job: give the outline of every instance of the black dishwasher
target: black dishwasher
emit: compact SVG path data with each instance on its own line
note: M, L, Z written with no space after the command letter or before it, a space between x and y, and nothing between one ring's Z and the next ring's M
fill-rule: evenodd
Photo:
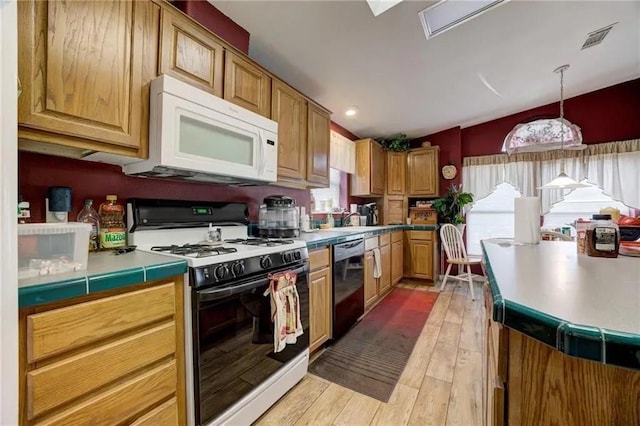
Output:
M334 304L333 315L333 339L336 340L343 336L358 320L364 313L364 239L357 239L349 242L333 245L333 300Z

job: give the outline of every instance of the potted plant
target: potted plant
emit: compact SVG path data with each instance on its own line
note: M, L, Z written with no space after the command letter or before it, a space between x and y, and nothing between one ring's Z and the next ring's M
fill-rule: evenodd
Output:
M464 207L472 203L473 201L473 195L470 193L462 191L462 185L457 186L452 184L444 196L433 201L432 208L436 210L441 224L448 223L456 225L462 234L464 230L464 226L465 219L463 214L464 212Z
M398 135L386 138L381 138L376 140L383 146L384 150L385 149L389 151L402 152L410 150L410 141L406 134L398 134Z

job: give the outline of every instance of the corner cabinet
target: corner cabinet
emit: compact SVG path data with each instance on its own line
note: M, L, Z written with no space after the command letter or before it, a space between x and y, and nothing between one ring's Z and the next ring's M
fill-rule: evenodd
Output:
M438 196L438 161L439 149L436 147L430 147L428 148L422 148L410 151L408 155L408 196L434 197Z
M333 312L332 289L332 279L331 258L330 247L324 248L312 251L309 255L310 270L309 281L309 297L310 353L319 348L332 337L332 316Z
M201 28L189 18L169 9L162 9L161 24L159 68L160 74L167 74L179 79L219 97L223 96L224 49L212 34Z
M160 7L149 1L126 2L118 1L46 1L26 0L18 2L19 33L18 40L18 73L23 90L18 100L18 137L30 141L52 143L81 150L100 151L133 156L145 156L148 143L148 121L149 83L156 75ZM31 149L27 143L20 148Z
M307 103L303 96L282 82L274 79L272 85L272 95L271 116L273 120L278 122L278 177L287 179L306 180L307 146Z
M385 156L383 148L377 142L372 139L365 139L356 141L356 172L351 177L351 195L364 197L377 196L382 196L385 191Z
M224 99L236 104L256 113L266 117L270 117L271 107L271 77L264 72L259 67L248 60L228 50L225 53L224 92Z
M308 106L308 124L307 155L307 181L309 186L314 187L329 187L329 181L330 138L330 113L309 101Z

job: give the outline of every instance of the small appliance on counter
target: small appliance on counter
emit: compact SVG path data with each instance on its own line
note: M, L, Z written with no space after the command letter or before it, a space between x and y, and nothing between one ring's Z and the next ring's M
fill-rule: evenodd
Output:
M299 216L295 201L292 197L279 195L272 195L264 199L259 211L259 236L270 238L295 238L300 235Z
M378 225L378 211L376 203L368 203L358 207L358 212L361 217L363 216L366 217L366 226L374 226ZM364 226L364 224L360 223L361 226Z

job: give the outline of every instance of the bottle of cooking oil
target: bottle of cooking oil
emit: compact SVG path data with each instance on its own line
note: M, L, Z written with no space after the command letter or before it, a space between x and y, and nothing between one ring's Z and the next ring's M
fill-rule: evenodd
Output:
M89 251L97 251L99 247L100 223L100 217L92 206L93 200L89 199L85 199L84 206L77 218L77 221L81 223L87 223L92 225L89 238Z
M100 249L111 249L126 246L126 232L124 220L124 209L122 205L118 204L116 195L106 195L106 202L102 203L99 208L100 224Z

